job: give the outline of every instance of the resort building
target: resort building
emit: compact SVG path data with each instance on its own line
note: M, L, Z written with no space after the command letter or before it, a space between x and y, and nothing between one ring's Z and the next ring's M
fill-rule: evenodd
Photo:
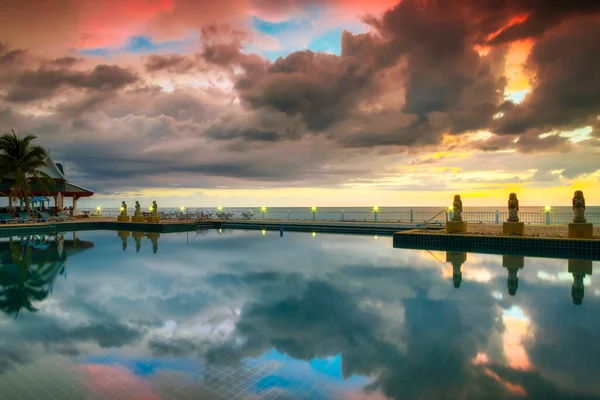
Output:
M77 209L77 200L83 197L88 197L93 196L94 192L69 182L65 175L64 166L60 163L55 163L49 156L46 165L42 170L53 179L54 183L53 187L48 187L49 191L45 191L40 184L34 181L31 182L32 191L31 198L41 202L45 200L45 196L48 196L47 200L53 199L56 206L60 200L64 207L64 198L72 198L73 215L76 215ZM9 198L9 207L12 207L12 198L9 197L9 194L14 185L14 179L9 175L0 181L0 197Z

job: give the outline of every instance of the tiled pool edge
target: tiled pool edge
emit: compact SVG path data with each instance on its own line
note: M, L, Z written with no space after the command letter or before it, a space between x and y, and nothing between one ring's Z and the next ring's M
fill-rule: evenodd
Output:
M535 238L528 237L482 236L453 234L453 235L442 234L438 235L406 232L398 232L393 235L393 248L445 251L522 256L529 257L543 257L565 259L575 259L600 261L600 240L594 239Z
M398 248L480 253L569 259L600 260L600 240L579 240L571 239L487 236L432 234L422 234L409 232L415 227L388 224L344 223L330 223L319 221L286 222L276 221L198 221L187 223L175 223L155 224L109 221L87 221L85 222L66 222L54 224L0 226L0 237L63 232L100 230L163 233L188 232L203 229L278 230L282 224L285 231L371 235L393 236L393 247ZM397 232L402 229L406 231Z

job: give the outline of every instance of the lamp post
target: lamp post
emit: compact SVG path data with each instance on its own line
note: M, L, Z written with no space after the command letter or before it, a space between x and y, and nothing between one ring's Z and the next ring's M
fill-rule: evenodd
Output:
M316 218L316 214L317 208L316 206L312 206L311 208L313 220L317 219Z
M265 215L267 210L267 208L263 206L262 208L261 206L261 211L263 221L265 219Z
M379 207L378 206L374 206L376 207L373 207L374 218L374 222L377 222L377 215L379 211Z
M546 225L550 225L551 220L550 216L550 212L551 208L550 206L545 206L545 215Z

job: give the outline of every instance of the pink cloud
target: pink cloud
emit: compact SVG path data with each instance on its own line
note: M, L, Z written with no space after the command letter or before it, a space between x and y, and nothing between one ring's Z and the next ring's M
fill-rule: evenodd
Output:
M122 398L125 394L129 400L159 400L162 398L153 391L149 384L141 378L134 375L124 367L115 365L88 364L77 367L77 369L84 374L85 378L84 382L91 392L98 393L107 398Z

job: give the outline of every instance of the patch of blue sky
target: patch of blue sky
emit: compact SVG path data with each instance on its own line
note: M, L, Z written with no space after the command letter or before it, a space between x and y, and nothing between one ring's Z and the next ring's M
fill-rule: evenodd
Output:
M326 387L330 390L338 391L342 390L359 390L370 383L370 378L359 376L354 376L344 379L342 372L342 355L337 355L327 358L316 358L309 361L295 359L286 354L281 353L274 349L255 359L246 361L251 364L272 361L280 362L281 364L276 373L262 378L255 383L255 390L260 391L276 388L285 389L292 392L299 392L305 389L317 386L322 387Z
M309 49L315 52L324 52L331 53L337 55L341 55L341 41L342 29L338 29L325 32L317 36L310 41L308 45Z
M147 377L156 374L158 370L166 370L180 372L185 372L191 375L200 375L202 371L202 365L196 361L188 359L172 359L166 360L142 358L128 358L112 354L100 356L89 356L84 359L85 364L117 365L125 368L130 371L133 375L141 377Z
M149 37L143 36L134 36L130 37L125 44L119 47L108 47L89 49L85 49L78 51L85 56L98 56L108 58L114 55L119 55L125 53L135 54L154 53L186 53L191 47L197 43L198 35L192 35L191 37L183 40L174 41L156 42Z
M276 37L284 34L288 34L291 32L297 32L312 28L312 24L310 20L306 19L297 19L280 22L276 22L276 23L263 20L256 17L252 17L252 26L259 32Z
M253 47L254 46L246 46L245 50L248 52L255 52L268 59L274 61L278 58L286 56L293 52L306 50L310 50L314 52L324 52L339 55L341 54L341 39L342 29L328 31L313 38L308 37L308 45L305 41L303 45L302 40L287 40L282 37L277 38L283 47L276 50L265 50ZM308 33L304 32L304 36Z

